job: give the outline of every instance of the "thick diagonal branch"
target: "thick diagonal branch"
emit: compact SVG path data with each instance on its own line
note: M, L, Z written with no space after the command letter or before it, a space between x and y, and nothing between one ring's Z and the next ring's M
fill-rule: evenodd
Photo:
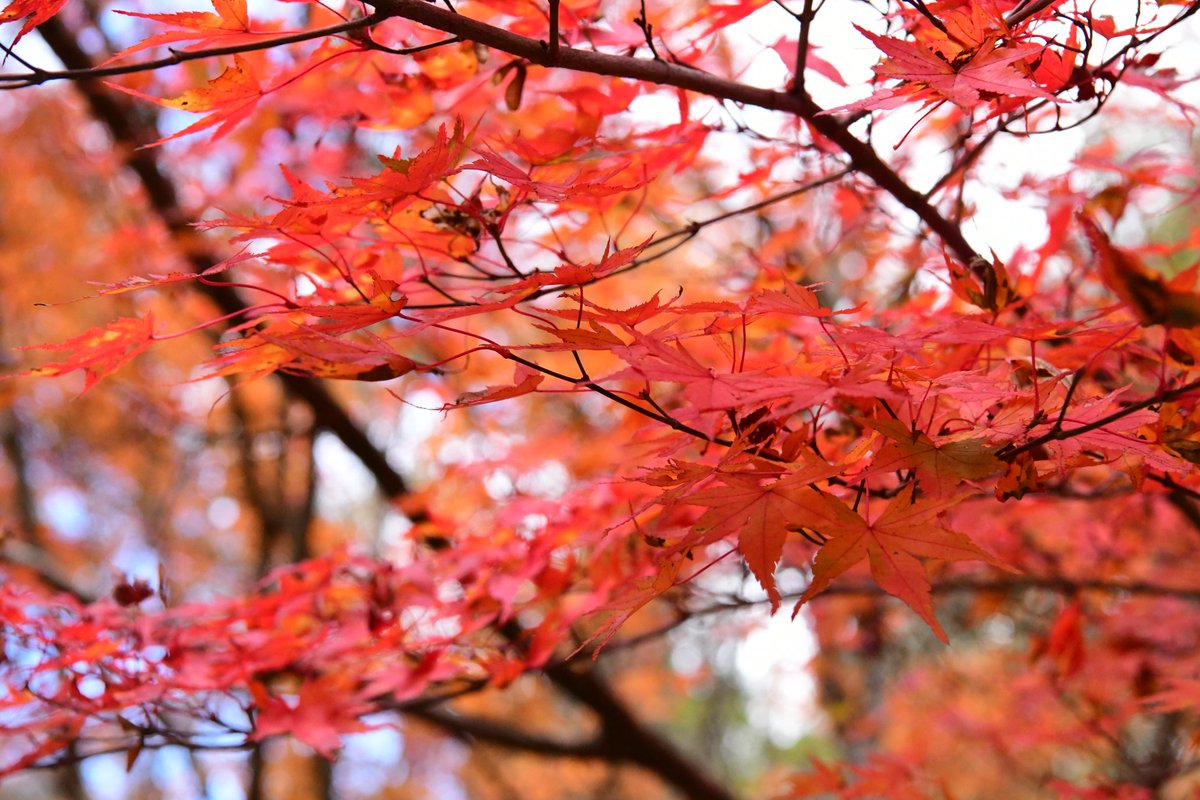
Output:
M600 736L576 741L554 738L526 732L512 725L489 719L458 714L439 708L410 711L408 715L426 722L465 742L477 741L523 752L555 757L608 759L609 755Z
M695 762L682 753L669 741L652 730L631 713L629 709L592 670L578 670L568 663L547 668L546 674L559 688L596 713L601 723L601 739L614 749L619 760L637 765L655 774L678 790L686 797L696 800L734 800L734 796Z
M636 765L653 773L679 791L683 796L697 800L734 800L734 795L714 780L664 738L652 731L633 715L629 710L591 670L577 670L570 664L560 664L547 669L547 674L556 685L595 713L601 728L595 736L579 740L562 740L524 732L510 725L482 718L455 714L439 708L417 710L410 713L466 741L476 740L511 749L551 756L604 760L609 763Z

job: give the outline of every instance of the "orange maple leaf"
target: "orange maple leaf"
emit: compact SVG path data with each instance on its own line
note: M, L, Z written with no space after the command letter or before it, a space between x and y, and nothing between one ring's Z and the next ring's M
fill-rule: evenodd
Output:
M535 391L542 382L545 376L521 364L516 365L512 385L493 385L479 391L469 392L458 396L453 403L447 403L441 410L445 411L455 408L486 404L516 397Z
M251 32L246 0L210 0L216 13L193 11L157 14L118 10L118 14L150 20L180 29L155 35L120 52L108 59L105 64L116 61L138 52L160 46L193 40L192 44L179 48L185 51L207 46L218 40L225 45L232 45L255 39L264 34Z
M105 83L110 87L142 99L148 100L164 107L195 113L209 112L204 118L171 135L154 142L154 146L219 125L213 136L214 140L222 138L253 111L260 98L265 94L248 60L239 55L234 55L234 65L228 67L219 75L208 82L207 86L189 90L177 97L168 99L156 98L114 83Z
M382 381L394 379L410 372L418 366L415 361L394 351L385 341L369 333L363 334L357 339L339 337L299 325L291 328L281 325L221 345L224 354L208 363L217 368L204 378L245 374L255 379L276 371L304 377L318 377L337 380Z
M71 354L67 360L43 365L11 377L30 376L57 376L67 374L81 369L85 371L86 380L83 392L87 392L100 380L151 347L154 341L154 324L152 314L147 314L146 318L120 318L105 326L93 328L78 336L60 343L40 345L22 349L40 349Z
M992 455L992 451L981 438L936 442L924 433L914 432L902 421L891 419L872 420L864 418L863 423L887 437L886 442L872 460L871 473L890 472L903 469L915 469L921 488L931 495L943 496L954 490L962 481L982 479L998 473L1005 469L1005 465Z
M633 614L673 588L680 582L678 577L684 560L681 556L668 559L652 574L624 581L622 585L624 589L598 610L608 615L601 625L571 655L575 654L594 643L593 659L598 658L601 651Z

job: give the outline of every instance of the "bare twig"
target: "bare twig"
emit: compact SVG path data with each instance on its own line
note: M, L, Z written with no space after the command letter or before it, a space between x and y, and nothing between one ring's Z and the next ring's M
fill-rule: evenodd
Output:
M645 4L645 0L641 0L640 5L640 12L638 16L634 18L633 22L642 30L645 41L653 57L657 61L662 61L653 41L653 25L649 22Z
M549 0L549 30L548 51L547 56L550 64L554 64L557 60L559 50L560 22L559 18L560 6L560 0Z
M791 92L796 95L803 95L805 90L805 76L808 54L810 47L810 35L812 23L815 15L814 10L813 0L804 0L804 6L799 16L800 30L797 47L797 57Z
M953 38L943 22L928 8L922 0L904 0L910 5L916 9L931 25L943 33Z
M1022 0L1005 18L1005 24L1011 28L1018 25L1022 22L1054 4L1058 0Z
M321 28L278 37L267 38L257 42L191 51L183 50L171 50L171 55L162 58L131 64L107 66L90 65L62 70L44 70L27 64L32 71L28 73L0 74L0 89L19 89L59 80L78 80L110 77L151 71L186 62L273 48L335 35L372 26L383 20L384 16L377 13L368 16ZM388 50L399 53L413 53L448 42L438 42L402 51Z

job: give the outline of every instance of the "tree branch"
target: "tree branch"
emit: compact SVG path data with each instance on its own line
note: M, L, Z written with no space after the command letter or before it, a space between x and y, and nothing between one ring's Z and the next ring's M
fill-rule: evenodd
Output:
M614 755L608 752L603 738L599 737L577 741L564 741L523 732L508 724L482 718L463 715L437 708L408 711L409 716L422 720L439 728L464 742L478 741L544 756L606 759Z
M1005 18L1005 22L1010 28L1018 25L1030 17L1049 7L1054 4L1057 0L1022 0Z
M97 600L74 585L66 574L56 565L45 551L35 545L8 537L0 537L0 564L8 564L31 571L39 580L52 590L70 596L83 605Z
M330 36L371 26L381 21L378 16L373 15L351 20L327 27L236 45L198 50L172 50L170 56L131 64L107 66L94 65L63 70L44 70L35 68L29 73L0 74L0 90L10 90L29 87L59 80L78 80L117 76L150 71L191 61L268 49ZM418 52L422 47L402 52Z
M558 57L560 46L559 39L560 35L559 24L560 0L549 0L549 32L547 58L550 63L556 62Z
M1065 440L1103 427L1138 411L1160 403L1169 401L1193 392L1200 391L1200 379L1171 390L1161 391L1150 397L1122 408L1098 420L1069 429L1061 428L1065 415L1061 414L1058 420L1051 430L1019 446L1002 448L995 453L996 457L1010 462L1019 455L1052 441Z
M804 0L804 6L798 17L800 25L800 32L797 45L797 59L793 79L791 94L801 96L805 95L805 76L809 50L811 29L815 14L812 0Z
M597 714L602 727L601 739L613 757L648 770L692 800L735 800L735 796L709 776L706 770L679 751L665 738L659 735L634 716L629 710L592 671L576 671L573 664L560 664L547 668L546 674L554 684Z

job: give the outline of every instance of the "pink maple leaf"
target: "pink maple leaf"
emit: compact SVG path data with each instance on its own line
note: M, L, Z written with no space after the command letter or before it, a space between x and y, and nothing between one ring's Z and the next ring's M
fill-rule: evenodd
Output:
M879 36L859 28L860 32L874 43L889 59L875 68L877 76L902 80L901 86L881 89L863 100L832 110L836 112L891 108L911 100L918 100L939 102L948 100L969 111L989 96L1054 99L1050 95L1015 67L1016 63L1042 52L1041 48L1030 46L994 46L994 39L985 40L968 60L956 59L953 63L937 52L920 44L890 37Z

